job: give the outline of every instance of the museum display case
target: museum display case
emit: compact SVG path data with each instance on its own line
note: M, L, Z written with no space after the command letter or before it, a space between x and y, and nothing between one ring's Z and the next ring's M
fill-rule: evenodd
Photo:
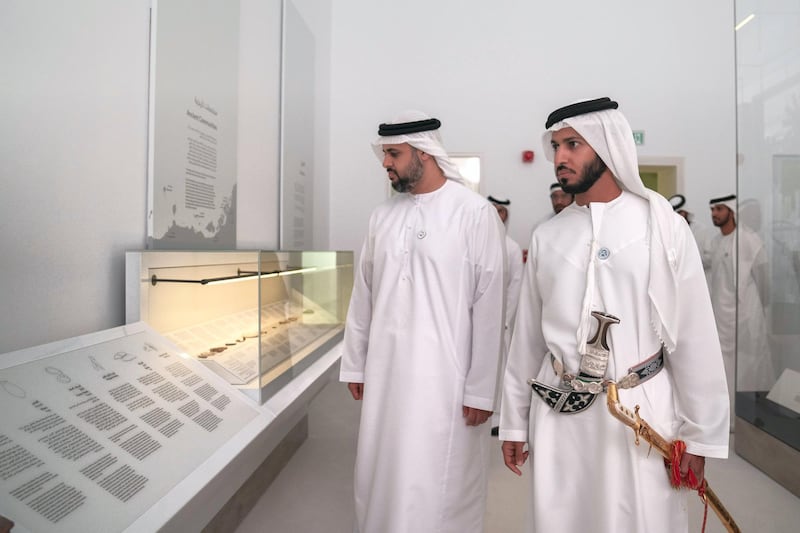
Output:
M758 314L759 320L739 320L737 330L734 445L737 453L758 467L796 495L800 496L800 75L800 34L793 30L800 19L800 6L776 10L770 3L756 0L738 0L735 4L736 18L737 128L737 266L742 273L754 270L752 263L760 262L765 266L767 284L756 299L746 292L750 280L739 279L737 311L739 317ZM764 260L754 260L753 242L762 243ZM748 231L751 236L746 242L743 237Z
M187 356L199 361L259 404L266 401L341 339L353 278L353 252L273 251L250 251L134 251L126 253L126 322L143 321L170 340Z

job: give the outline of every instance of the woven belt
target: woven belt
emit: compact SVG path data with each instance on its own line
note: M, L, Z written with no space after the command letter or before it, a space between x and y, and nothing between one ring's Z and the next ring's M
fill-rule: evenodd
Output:
M597 395L605 391L609 380L595 381L586 381L572 374L563 373L563 364L551 354L551 360L556 375L560 375L562 383L565 389L559 389L544 384L532 379L528 381L532 387L547 404L557 412L566 413L576 413L588 408L594 401ZM617 382L617 387L625 389L636 387L655 376L664 366L663 346L656 354L628 369L628 373Z
M655 376L664 366L663 346L659 351L647 359L628 369L628 373L617 382L617 389L628 389L639 385ZM562 384L578 392L590 392L594 394L598 394L605 391L607 384L607 380L596 382L591 382L583 381L573 374L563 373L561 376ZM550 355L553 359L554 370L558 373L554 356Z

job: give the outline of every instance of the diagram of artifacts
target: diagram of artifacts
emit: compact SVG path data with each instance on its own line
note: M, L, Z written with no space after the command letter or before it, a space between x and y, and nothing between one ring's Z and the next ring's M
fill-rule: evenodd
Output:
M174 345L142 323L118 329L121 333L97 343L80 338L64 341L62 353L57 342L53 354L0 370L0 510L0 514L11 519L22 529L39 532L123 531L260 413L219 377L195 361L180 356Z

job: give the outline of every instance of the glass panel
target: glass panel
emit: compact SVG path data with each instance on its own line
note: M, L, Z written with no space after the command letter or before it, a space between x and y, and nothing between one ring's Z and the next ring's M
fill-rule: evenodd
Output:
M735 414L800 451L800 276L800 31L800 3L783 1L736 0L738 185L737 244L738 287Z
M314 207L313 203L315 178L314 162L315 102L315 42L313 33L307 25L292 1L283 1L283 33L281 134L281 194L280 245L281 249L304 250L313 247Z
M263 403L325 353L341 339L353 278L353 252L272 252L268 251L168 252L128 252L128 291L126 295L129 322L143 320L178 346L185 356L197 359L259 403Z

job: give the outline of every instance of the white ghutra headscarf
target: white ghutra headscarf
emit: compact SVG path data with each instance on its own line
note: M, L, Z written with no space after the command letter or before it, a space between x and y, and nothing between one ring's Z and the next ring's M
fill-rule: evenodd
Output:
M396 135L380 136L371 143L378 160L383 161L384 155L382 150L384 144L401 144L406 143L434 157L445 177L463 184L464 180L457 167L449 158L444 148L441 136L437 128L432 130ZM431 120L430 116L420 111L408 110L395 117L389 124L395 125L420 121Z
M645 187L638 173L638 160L632 130L624 115L616 109L605 109L562 119L549 127L543 136L544 151L549 162L554 160L554 152L551 142L553 132L570 126L584 138L609 169L621 188L647 200L650 207L649 227L650 235L650 271L648 293L651 305L651 325L666 349L670 352L674 351L678 337L678 318L676 297L678 281L676 244L670 228L675 215L672 207L663 196ZM594 268L591 262L587 272L587 280L577 337L580 354L585 351L590 324L590 309L594 288ZM592 262L597 254L591 254Z
M736 195L732 194L731 195L723 197L712 199L709 202L710 207L717 205L723 205L729 208L733 212L735 219L737 212L737 199Z

